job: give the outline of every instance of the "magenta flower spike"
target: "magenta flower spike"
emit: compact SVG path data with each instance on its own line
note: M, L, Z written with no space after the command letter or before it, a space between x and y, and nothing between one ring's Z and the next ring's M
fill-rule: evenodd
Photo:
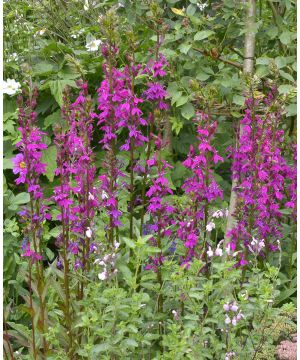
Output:
M238 180L239 185L235 190L238 197L238 206L235 215L238 221L236 226L230 232L231 239L230 246L231 250L243 249L244 253L240 257L239 265L248 265L247 255L253 237L264 240L265 246L261 247L260 254L278 250L277 239L282 238L281 226L282 220L282 214L280 210L284 207L295 209L295 202L296 194L294 190L296 185L295 169L294 165L289 165L283 155L284 132L280 129L281 115L281 109L276 105L277 89L273 87L264 99L247 98L246 103L245 117L240 121L243 125L242 131L237 149L231 149L230 156L233 160L232 168L233 178ZM259 106L265 106L265 115L254 115L255 111Z
M186 265L197 253L196 248L200 249L204 243L205 233L213 230L215 223L208 223L207 215L208 213L208 205L218 198L223 198L223 193L213 176L212 172L214 167L218 162L222 162L223 158L219 156L217 151L211 144L218 123L210 121L208 115L203 112L198 112L194 121L197 127L197 136L198 144L195 148L192 144L187 158L183 163L184 166L192 171L192 176L186 179L182 187L190 202L191 206L188 206L182 213L178 223L179 227L177 231L178 237L183 241L187 251L186 257L183 262ZM210 256L212 249L206 247L201 255ZM220 255L220 248L216 254Z

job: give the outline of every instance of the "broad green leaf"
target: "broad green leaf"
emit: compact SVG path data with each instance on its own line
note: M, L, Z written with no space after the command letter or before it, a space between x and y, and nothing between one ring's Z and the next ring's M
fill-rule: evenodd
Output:
M13 169L13 164L11 159L5 158L3 160L3 167L4 171L6 169Z
M256 59L256 65L268 65L272 59L268 57L260 57Z
M287 94L294 90L295 88L295 87L291 85L283 84L284 85L280 85L278 88L278 92L281 94Z
M234 95L233 98L233 103L239 105L243 106L245 102L245 98L243 96L239 95Z
M297 105L293 103L294 104L291 104L286 107L287 114L288 118L290 116L295 116L297 113Z
M173 94L175 95L172 95L171 105L174 105L175 101L176 103L177 101L182 95L182 91L180 91L175 93Z
M94 354L97 354L105 352L109 350L110 349L110 345L107 343L101 343L103 344L95 345L92 350Z
M280 75L284 78L289 81L294 82L295 80L291 75L281 70L279 70Z
M27 193L23 192L18 194L14 197L13 202L13 204L16 205L25 204L29 202L30 200L30 195Z
M206 72L201 71L197 73L196 78L196 79L201 81L205 81L209 79L210 75L205 73Z
M189 102L185 104L181 109L181 113L184 118L188 120L194 116L195 114L194 106Z
M58 110L56 111L45 118L44 123L45 129L46 129L50 126L54 124L56 124L60 122L61 118L61 112L62 111Z
M49 76L49 75L57 70L57 65L45 61L41 61L34 65L33 66L32 68L34 75L41 76Z
M46 163L47 164L46 171L46 175L50 182L52 182L54 178L54 172L57 166L56 159L57 151L55 146L50 146L43 152L42 161Z
M292 32L286 31L284 31L279 37L280 41L285 45L287 45L291 43L295 38L296 34Z
M135 242L129 238L125 237L122 238L122 239L128 247L134 249L136 246Z
M187 8L186 10L186 14L189 16L190 16L194 15L196 11L196 7L194 5L190 4Z
M184 54L187 54L190 49L191 49L192 45L187 43L184 43L180 45L179 48L180 52Z
M204 31L197 32L194 37L195 42L196 41L199 41L205 39L214 34L214 31L208 30L202 30Z
M66 86L76 87L75 81L73 80L68 79L64 80L53 80L49 81L49 86L51 93L54 97L58 104L59 104L61 108L63 104L63 91Z
M283 301L287 299L296 292L297 289L295 288L291 288L293 289L288 289L280 292L280 295L275 299L275 303L278 304L279 304Z
M138 342L137 344L136 340L128 338L129 339L125 339L123 342L125 346L128 345L126 346L133 347L138 347Z
M176 107L182 106L183 104L187 103L188 99L188 96L181 96L176 102Z

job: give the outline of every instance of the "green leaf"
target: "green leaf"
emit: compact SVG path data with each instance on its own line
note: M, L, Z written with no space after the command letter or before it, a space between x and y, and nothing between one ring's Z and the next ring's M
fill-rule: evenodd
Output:
M15 205L25 204L29 202L30 200L30 195L27 193L24 192L17 194L14 198L12 202Z
M34 75L41 76L48 76L57 69L57 65L45 61L41 61L34 65L33 66L32 68Z
M180 92L175 92L172 96L171 105L175 105L173 104L181 97L182 93L182 91L178 91Z
M128 338L129 339L125 339L123 342L124 344L130 347L138 347L138 344L136 340Z
M296 34L292 32L288 31L284 31L279 37L280 41L285 45L287 45L291 43L292 43L292 42L295 38Z
M50 182L52 182L54 178L54 172L57 166L56 159L57 151L55 146L50 146L43 152L42 161L43 163L44 161L47 165L46 170L46 175Z
M275 299L275 303L278 304L279 304L283 301L287 299L296 292L297 289L295 288L291 288L293 289L288 289L284 291L281 291L279 296Z
M197 80L204 81L209 80L207 79L211 76L210 75L205 73L206 72L201 71L197 73L196 78Z
M295 116L297 113L297 105L293 103L294 104L291 104L286 107L287 115L288 117L293 116Z
M92 350L94 354L97 354L108 351L110 349L110 345L107 343L101 343L103 344L95 345Z
M233 98L233 103L239 105L243 106L245 102L245 98L243 96L239 95L234 95Z
M45 251L46 251L47 258L51 261L54 259L55 255L51 250L47 247Z
M54 124L56 124L60 122L61 118L61 112L62 111L58 110L56 111L45 118L44 123L45 129L46 129L50 126Z
M268 65L272 59L268 57L260 57L256 59L256 65Z
M277 26L274 26L270 27L268 31L266 33L270 38L271 39L275 39L278 35L278 28Z
M194 15L196 11L196 7L194 5L190 4L187 8L186 13L189 17L190 16Z
M284 78L289 81L294 82L295 80L291 75L281 70L279 70L280 75Z
M63 92L64 88L68 85L72 87L76 87L75 81L74 80L66 79L64 80L53 80L49 81L49 86L51 93L54 97L58 104L62 107L63 101Z
M276 57L275 59L275 63L279 69L285 67L287 63L287 61L285 57Z
M3 170L8 169L13 169L13 166L12 159L10 159L4 158L3 161Z
M209 30L205 30L203 31L197 32L194 37L195 42L196 41L199 41L209 37L214 34L214 31Z
M285 84L281 85L278 88L279 95L280 94L288 94L295 89L294 86Z
M184 43L180 45L179 48L180 52L184 54L187 54L190 49L191 49L192 45L187 43Z
M134 249L136 246L135 242L129 238L125 237L122 238L122 239L128 247Z
M195 115L195 113L194 106L189 102L185 104L181 109L181 113L184 118L188 120Z
M182 106L182 105L187 103L188 100L188 96L181 96L176 102L176 107Z

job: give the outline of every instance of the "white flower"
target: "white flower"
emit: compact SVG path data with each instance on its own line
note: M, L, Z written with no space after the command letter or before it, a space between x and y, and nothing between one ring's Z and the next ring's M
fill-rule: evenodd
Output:
M101 45L102 41L100 40L94 39L92 40L88 43L86 45L87 51L92 52L94 52L98 50L100 45Z
M115 249L118 249L120 245L120 243L115 241L114 244Z
M210 232L215 228L215 223L211 222L207 224L206 229L209 233Z
M217 218L219 218L223 216L223 212L220 210L215 211L212 215L212 217Z
M228 256L229 254L230 256L231 251L230 244L227 244L225 250Z
M85 234L86 234L87 237L90 238L92 237L92 231L90 227L88 227Z
M38 35L42 35L41 36L46 32L46 28L44 28L38 31L37 32L36 34Z
M258 252L260 252L262 248L266 247L265 246L264 239L263 239L259 242L258 247Z
M105 280L107 277L107 272L104 271L104 272L98 274L98 278L101 280Z
M223 252L221 248L219 248L219 244L217 248L215 251L215 255L218 256L222 256Z
M92 195L89 191L89 194L88 199L90 200L94 200L94 198L93 193Z
M3 81L3 93L6 94L11 95L15 95L21 86L21 84L20 83L15 81L15 79L9 79L8 77L7 81Z
M242 319L243 317L244 319L244 316L241 312L241 310L236 317L236 318L238 321Z
M232 311L236 312L238 309L238 307L236 303L234 302L231 306L231 311Z
M89 4L88 0L85 0L84 9L86 12L89 8Z
M71 37L75 39L79 36L75 34L72 34Z
M229 311L230 309L230 305L227 303L223 305L223 309L226 311Z
M226 315L225 322L225 324L230 324L231 322L231 320L228 315Z
M209 250L207 252L208 257L212 257L214 253L213 252L210 246L209 245Z
M197 5L200 11L202 11L209 5L206 3L200 4L202 3L197 3Z
M102 193L101 198L102 196L102 200L107 199L108 199L108 195L103 189Z

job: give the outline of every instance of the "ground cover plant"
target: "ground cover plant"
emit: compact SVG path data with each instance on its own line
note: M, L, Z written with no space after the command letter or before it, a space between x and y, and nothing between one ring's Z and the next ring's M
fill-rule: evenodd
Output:
M4 242L4 358L10 359L275 359L277 345L296 332L296 99L295 2L290 0L264 1L114 1L13 0L4 2Z

